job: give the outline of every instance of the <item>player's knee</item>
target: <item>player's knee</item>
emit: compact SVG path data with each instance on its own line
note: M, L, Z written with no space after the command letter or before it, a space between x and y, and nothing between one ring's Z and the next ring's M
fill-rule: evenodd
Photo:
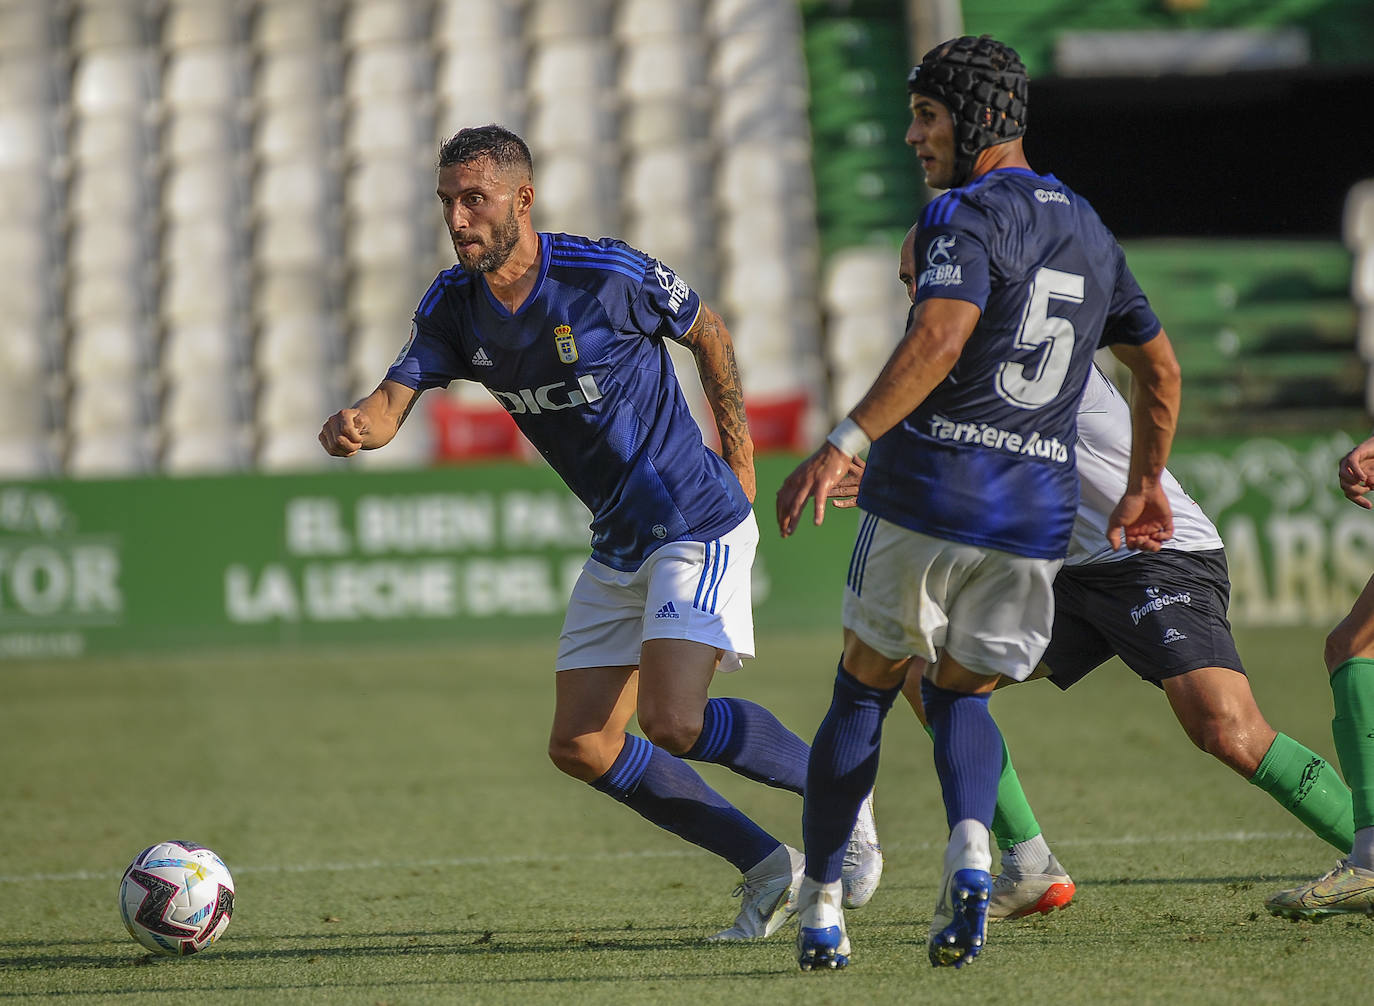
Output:
M608 759L605 745L598 743L594 736L584 735L573 738L563 738L556 735L550 737L548 749L549 758L560 771L579 780L591 782L603 775L614 761L613 753Z
M1360 656L1354 634L1347 619L1341 622L1327 635L1324 646L1324 660L1329 674L1352 657Z
M675 710L658 710L652 711L641 708L639 712L639 724L647 739L660 748L676 756L681 756L691 750L700 736L703 724L700 714L694 716Z
M1273 738L1273 730L1261 718L1253 722L1244 716L1234 715L1219 715L1206 718L1187 732L1198 748L1247 778L1253 776Z

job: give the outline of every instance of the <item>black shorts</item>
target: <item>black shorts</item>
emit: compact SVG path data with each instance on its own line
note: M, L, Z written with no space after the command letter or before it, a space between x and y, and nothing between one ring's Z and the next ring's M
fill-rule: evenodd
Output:
M1143 679L1159 685L1162 680L1200 668L1218 666L1245 673L1226 618L1230 586L1224 550L1185 552L1167 549L1157 553L1144 553L1121 560L1063 567L1054 581L1056 609L1052 637L1042 661L1051 669L1050 680L1065 690L1111 657L1118 656Z

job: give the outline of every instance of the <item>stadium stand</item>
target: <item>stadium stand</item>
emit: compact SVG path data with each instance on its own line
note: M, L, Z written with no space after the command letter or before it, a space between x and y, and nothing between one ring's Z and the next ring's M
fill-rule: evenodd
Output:
M402 345L415 301L453 254L432 205L436 141L460 127L498 120L527 136L536 154L539 228L621 236L673 266L725 317L734 334L759 448L805 448L863 389L899 334L906 306L894 270L896 243L925 198L902 146L903 104L882 81L901 80L910 61L904 5L879 0L21 0L0 0L0 390L24 412L0 452L0 478L310 468L327 463L314 438L323 415L369 390ZM1348 403L1374 351L1374 259L1368 251L1369 197L1352 195L1347 232L1354 264L1362 361L1350 351L1356 316L1342 292L1352 261L1323 247L1274 269L1226 252L1234 299L1217 301L1212 248L1143 249L1143 270L1165 284L1208 409L1244 401L1262 409L1311 393ZM426 396L435 413L366 464L414 464L525 452L505 415L481 388L464 386ZM696 417L711 428L690 355L672 347ZM1057 5L1036 0L1013 15L1034 34ZM1329 19L1313 34L1317 51L1340 49ZM1234 9L1242 0L1216 0L1200 18ZM1032 58L1049 60L1053 47L1032 42ZM969 13L999 2L964 0ZM1303 19L1317 0L1294 0Z

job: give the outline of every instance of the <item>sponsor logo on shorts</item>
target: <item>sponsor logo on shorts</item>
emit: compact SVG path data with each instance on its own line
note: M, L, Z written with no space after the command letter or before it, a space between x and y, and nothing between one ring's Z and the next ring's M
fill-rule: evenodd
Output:
M678 619L681 618L672 601L668 601L655 613L655 619Z
M1144 617L1160 610L1169 605L1178 604L1191 605L1191 595L1187 592L1172 594L1166 593L1154 586L1146 588L1147 601L1140 605L1132 608L1130 612L1134 624L1138 625ZM1172 641L1166 638L1166 642Z
M1188 638L1187 635L1175 628L1171 627L1165 630L1162 642L1168 644L1185 640Z

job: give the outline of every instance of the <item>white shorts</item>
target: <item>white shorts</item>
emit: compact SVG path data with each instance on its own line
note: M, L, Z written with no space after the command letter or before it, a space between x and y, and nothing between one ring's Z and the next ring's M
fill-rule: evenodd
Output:
M636 572L621 572L589 558L573 589L559 643L555 670L589 667L639 666L641 642L648 639L684 639L703 643L724 651L718 670L729 672L741 667L741 658L754 656L751 578L759 531L753 513L721 538L709 542L679 541L660 546Z
M982 675L1003 675L1023 681L1039 663L1050 638L1054 611L1053 581L1063 561L1021 557L993 549L943 540L912 531L866 513L861 523L849 571L843 609L843 625L880 654L896 661L915 654L933 663L942 649L966 668Z

